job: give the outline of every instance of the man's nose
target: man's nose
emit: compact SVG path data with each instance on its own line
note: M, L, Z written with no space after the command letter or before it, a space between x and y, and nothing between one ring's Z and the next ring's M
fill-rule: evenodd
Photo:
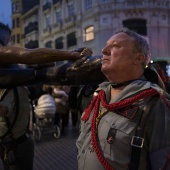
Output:
M105 55L110 55L110 51L108 47L106 45L102 50L102 54Z

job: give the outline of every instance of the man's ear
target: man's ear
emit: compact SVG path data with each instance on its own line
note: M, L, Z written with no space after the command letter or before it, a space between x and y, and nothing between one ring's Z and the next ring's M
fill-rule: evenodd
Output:
M144 62L145 60L145 55L142 53L136 53L135 59L134 60L134 64L140 64Z

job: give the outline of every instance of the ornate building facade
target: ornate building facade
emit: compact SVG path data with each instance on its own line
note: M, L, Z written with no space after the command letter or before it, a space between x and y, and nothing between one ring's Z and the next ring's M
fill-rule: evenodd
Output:
M170 50L169 46L170 42L170 0L39 0L39 2L28 10L21 14L22 16L22 35L23 33L22 45L28 48L44 47L70 50L85 46L93 48L93 55L101 55L101 49L104 47L107 40L119 27L127 27L136 31L143 36L144 36L151 46L152 59L159 57L166 58L170 58Z
M12 3L12 28L11 41L11 45L20 46L22 46L22 40L21 42L22 36L22 0L13 0L11 1Z

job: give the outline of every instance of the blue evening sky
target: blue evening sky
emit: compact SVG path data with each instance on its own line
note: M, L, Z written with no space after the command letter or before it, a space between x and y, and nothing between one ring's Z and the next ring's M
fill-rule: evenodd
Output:
M10 29L12 25L11 16L11 0L0 0L0 22L2 22L9 25Z

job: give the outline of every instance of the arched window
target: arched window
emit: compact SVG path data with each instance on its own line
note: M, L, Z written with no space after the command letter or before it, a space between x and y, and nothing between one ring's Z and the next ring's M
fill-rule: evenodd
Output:
M71 47L72 46L77 45L76 33L74 32L73 32L67 35L67 47Z
M47 41L49 42L45 43L45 47L50 48L52 48L52 41Z
M85 0L85 10L91 9L92 7L92 0Z
M17 43L20 43L20 34L17 34Z
M55 48L58 49L63 49L63 37L60 37L56 39L55 42Z
M135 31L139 34L145 36L147 35L147 30L146 23L147 23L145 19L131 19L127 20L124 20L123 22L123 26Z
M16 20L16 27L20 27L20 19L18 17Z

